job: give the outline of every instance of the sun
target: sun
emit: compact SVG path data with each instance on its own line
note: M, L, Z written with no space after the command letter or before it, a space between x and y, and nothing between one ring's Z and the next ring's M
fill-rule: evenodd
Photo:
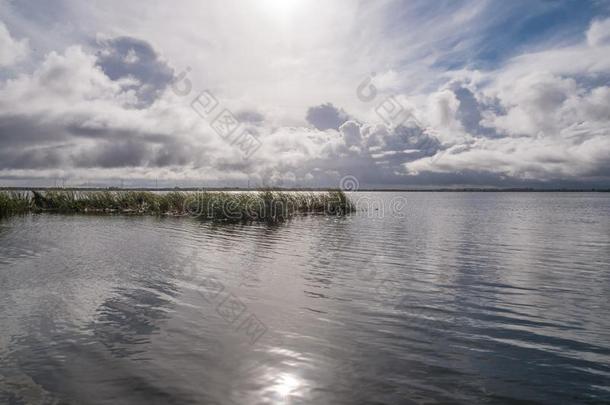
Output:
M298 8L303 4L303 0L260 0L261 7L271 16L278 19L283 20L289 19L298 12Z

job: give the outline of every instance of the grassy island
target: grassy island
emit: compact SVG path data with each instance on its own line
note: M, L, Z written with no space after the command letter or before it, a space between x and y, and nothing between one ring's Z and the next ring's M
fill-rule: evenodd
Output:
M252 192L179 192L157 193L146 191L82 191L53 190L44 192L35 191L18 193L0 192L0 218L15 215L30 213L84 213L181 216L189 216L207 220L235 222L263 221L268 222L281 222L295 215L315 213L329 215L344 215L355 210L354 205L342 191L312 192L281 192L268 190Z

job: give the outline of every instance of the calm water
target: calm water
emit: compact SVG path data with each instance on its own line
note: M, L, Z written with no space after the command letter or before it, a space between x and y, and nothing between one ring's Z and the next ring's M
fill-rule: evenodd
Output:
M0 403L72 404L273 404L546 403L610 403L610 194L381 193L366 195L386 204L345 218L301 217L281 226L249 225L215 225L187 219L163 218L37 215L0 221ZM391 201L399 195L407 199L404 207Z

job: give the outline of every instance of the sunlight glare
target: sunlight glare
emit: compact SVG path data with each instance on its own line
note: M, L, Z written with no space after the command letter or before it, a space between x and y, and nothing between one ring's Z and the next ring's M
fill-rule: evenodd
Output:
M279 397L280 402L276 402L279 404L282 403L286 403L291 395L297 393L302 384L299 378L294 375L286 373L282 373L276 380L272 388L273 392Z
M273 17L282 20L288 19L290 17L297 11L298 7L302 4L303 0L261 0L260 3L266 12L270 14Z

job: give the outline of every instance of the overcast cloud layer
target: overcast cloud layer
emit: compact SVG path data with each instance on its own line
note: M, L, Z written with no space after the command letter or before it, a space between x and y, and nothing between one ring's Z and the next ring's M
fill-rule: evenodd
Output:
M394 187L459 186L610 187L610 1L578 1L372 1L272 0L155 2L147 1L118 1L90 2L59 0L46 2L0 0L0 185L55 185L59 179L73 185L115 185L122 179L127 185L230 185L337 186L343 176L355 176L363 187ZM242 124L229 136L214 118L225 110ZM238 134L260 141L260 148L247 148Z

